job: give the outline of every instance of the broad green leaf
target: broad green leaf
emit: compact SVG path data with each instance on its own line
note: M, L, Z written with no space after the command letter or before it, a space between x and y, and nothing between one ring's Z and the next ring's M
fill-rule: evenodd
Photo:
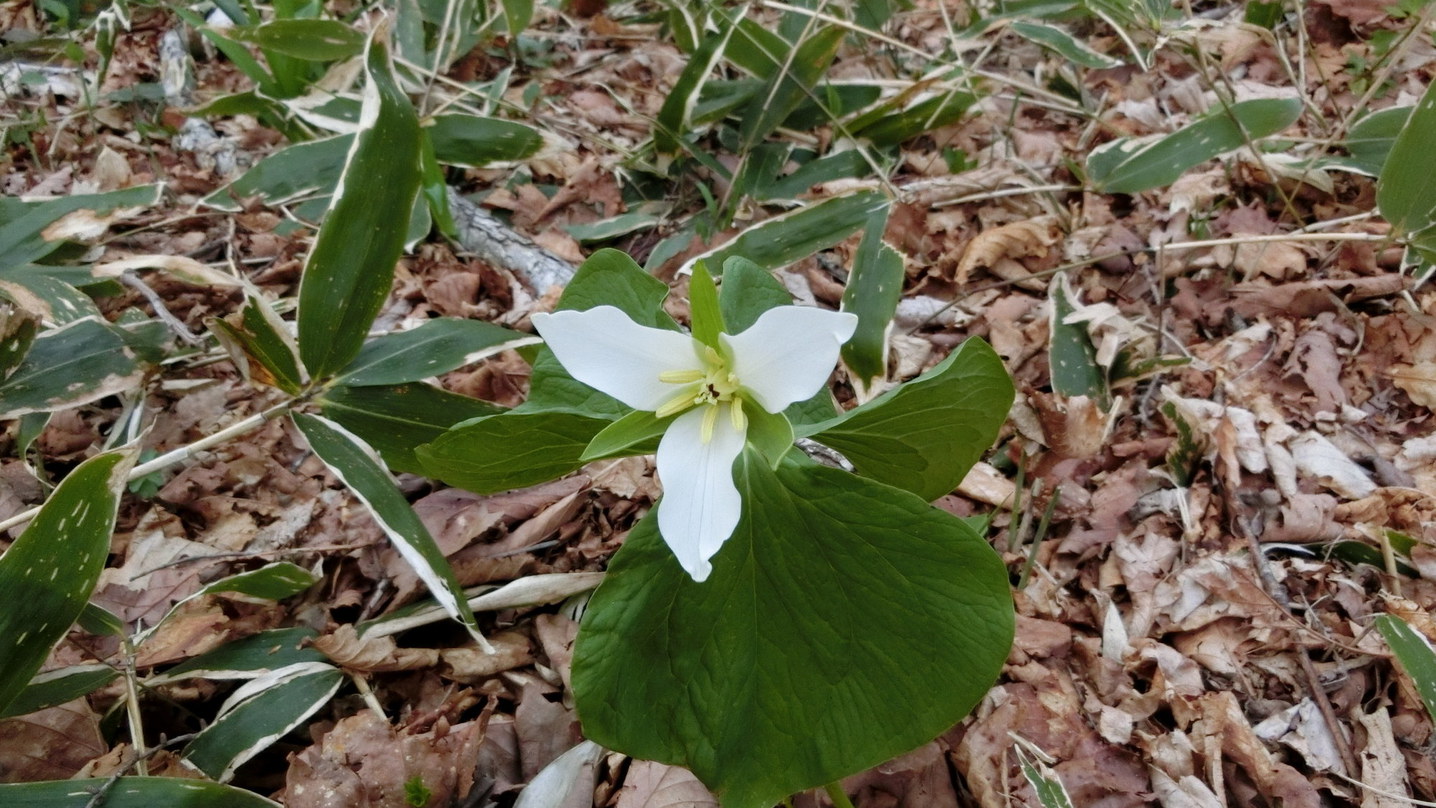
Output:
M308 61L335 61L352 57L362 53L365 43L364 34L355 28L337 20L291 18L274 20L257 26L242 26L226 29L224 33L232 39L256 45L265 50Z
M64 636L86 606L104 567L121 494L134 457L132 452L108 452L87 460L68 474L46 501L36 516L0 559L0 625L0 711L6 708L27 686L56 643Z
M356 387L335 385L325 390L317 400L324 414L360 437L378 451L388 466L395 471L423 474L423 468L415 453L415 448L436 439L460 422L499 413L501 409L492 404L421 383L409 383L400 385Z
M743 115L739 130L740 152L745 153L762 141L778 127L788 115L815 87L833 60L846 34L842 27L828 26L818 30L791 50L786 52L779 71L769 78L768 82L756 95Z
M609 424L594 436L578 459L584 463L603 458L652 453L656 451L657 441L677 415L661 419L652 412L636 410Z
M1388 614L1376 617L1374 622L1376 627L1391 648L1403 670L1410 679L1432 719L1436 721L1436 655L1429 641L1400 618Z
M859 316L858 326L852 337L841 349L844 363L863 385L870 385L874 379L886 376L888 331L899 300L906 275L902 255L882 241L887 222L887 210L870 221L853 261L853 267L843 296L843 310Z
M64 242L60 240L47 240L45 230L64 216L81 211L88 211L95 214L105 214L125 208L141 208L153 206L158 202L164 189L163 182L97 194L76 195L38 201L24 201L14 198L0 198L0 266L11 266L33 262L51 253Z
M103 808L264 808L281 808L279 804L246 790L196 779L125 776L118 779L102 778L10 784L0 784L0 803L9 808L92 808L97 794L104 793Z
M662 304L669 291L668 286L642 269L626 254L618 250L605 248L597 251L580 266L574 276L565 287L556 309L582 311L602 305L616 306L637 323L651 327L677 329L677 325L662 309Z
M1436 131L1436 83L1432 83L1422 96L1393 144L1380 174L1377 186L1377 204L1382 216L1401 234L1424 230L1436 220L1436 160L1430 145L1431 132Z
M97 319L85 319L43 333L35 339L26 357L0 386L0 421L28 413L57 410L85 403L136 387L143 377L143 369L119 329Z
M426 126L425 131L433 146L436 158L440 164L478 168L501 162L513 162L528 159L540 151L546 143L544 136L537 129L521 123L481 116L454 113L435 116Z
M439 375L507 350L539 342L538 338L485 322L448 317L429 320L415 328L378 337L364 344L356 358L338 374L336 383L352 386L398 385Z
M952 491L995 440L1015 396L1012 381L997 354L980 338L970 338L939 364L917 378L827 422L799 430L846 455L859 474L912 492L928 502Z
M485 418L455 428L428 444L414 450L427 475L451 485L479 493L494 493L533 485L560 477L581 467L584 449L610 421L569 412L554 411L526 413L512 412Z
M270 155L233 181L210 194L202 200L204 204L223 211L236 212L243 210L244 200L257 197L267 205L278 205L309 197L330 195L344 170L346 158L353 146L354 136L346 135L292 145Z
M888 198L876 191L863 191L844 196L832 198L763 221L746 229L731 240L718 247L688 260L680 271L687 271L699 260L704 260L710 268L723 266L728 257L741 256L767 269L776 269L838 244L867 224L871 217L889 205Z
M693 114L704 85L722 58L735 26L725 25L717 32L706 33L701 43L689 59L667 96L657 116L653 132L654 144L659 154L675 154L681 150L683 141L693 128Z
M119 676L118 670L112 666L94 664L73 666L45 672L34 677L7 708L0 709L0 719L23 715L53 706L59 705L84 696L107 685Z
M1064 397L1087 396L1104 408L1109 404L1108 386L1104 371L1097 361L1095 348L1084 323L1067 323L1066 319L1076 311L1075 294L1069 284L1066 273L1058 273L1049 287L1051 305L1049 312L1049 361L1052 387L1055 392Z
M1097 69L1120 67L1124 62L1093 49L1080 39L1074 36L1064 29L1055 25L1018 20L1010 23L1008 30L1028 40L1053 51L1072 62L1087 67Z
M215 721L198 733L183 750L182 758L214 780L228 781L238 767L295 728L329 702L345 679L342 671L323 663L300 663L261 676L241 686L224 705Z
M736 255L728 258L722 265L720 304L724 320L730 333L741 333L753 325L764 312L779 306L792 305L792 295L771 272L742 256Z
M302 362L314 379L326 378L349 363L356 356L378 311L390 293L394 268L406 239L405 225L411 220L421 181L419 124L413 108L395 80L385 43L372 36L367 51L363 118L331 204L302 274L298 298L298 340Z
M1190 168L1246 145L1251 141L1278 133L1300 118L1302 107L1300 99L1257 99L1239 102L1212 111L1174 133L1152 139L1120 138L1094 149L1087 158L1087 170L1094 187L1103 193L1137 193L1171 184Z
M308 645L318 634L312 629L296 627L264 631L226 644L183 662L150 679L149 684L169 683L190 678L202 678L216 680L254 679L262 675L304 663L323 663L328 658Z
M726 323L731 333L739 333L749 327L766 311L774 307L793 304L791 293L767 270L740 256L732 256L725 261L720 292L720 303ZM828 389L821 389L810 399L792 404L784 413L792 426L822 422L833 418L838 412Z
M866 769L929 741L961 719L990 688L1010 648L1014 620L1006 569L991 548L964 523L903 491L832 469L788 460L775 472L751 451L734 465L745 511L736 530L714 559L714 571L706 583L696 583L681 569L658 533L653 512L632 530L588 606L575 648L573 687L585 735L606 747L640 758L687 766L721 797L725 808L765 808L796 792Z
M558 309L585 310L602 305L616 306L640 325L678 330L677 324L661 308L669 290L667 284L648 274L625 253L612 249L603 249L596 252L583 263L566 286L557 306ZM564 412L595 418L617 419L631 410L614 399L574 380L545 347L540 349L533 363L529 398L513 413Z
M297 395L309 381L299 363L297 346L288 328L266 300L250 295L241 311L233 317L234 321L216 318L209 321L210 330L225 348L246 379L278 388L291 395Z
M1379 176L1397 138L1410 117L1413 106L1389 108L1367 115L1351 127L1343 143L1350 157L1342 162L1344 166L1373 177Z
M0 298L0 382L4 381L25 357L33 343L38 329L39 319L32 313L7 302Z
M312 449L331 472L363 502L400 554L454 619L462 623L478 638L476 622L450 566L432 537L402 495L375 452L359 438L333 422L317 416L295 412L292 417Z

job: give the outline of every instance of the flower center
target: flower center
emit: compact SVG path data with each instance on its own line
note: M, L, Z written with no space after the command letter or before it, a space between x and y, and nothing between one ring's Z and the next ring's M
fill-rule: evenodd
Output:
M695 406L707 405L702 426L702 439L705 444L711 439L721 405L727 405L734 428L740 432L746 429L746 418L742 409L741 385L728 360L711 346L704 346L701 356L704 366L700 369L666 371L659 374L659 381L684 386L679 393L655 411L656 417L663 418L677 414Z

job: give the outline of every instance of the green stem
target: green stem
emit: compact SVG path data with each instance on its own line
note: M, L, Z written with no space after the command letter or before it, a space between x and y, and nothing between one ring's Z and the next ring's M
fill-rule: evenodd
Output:
M853 804L838 782L826 784L825 789L835 808L854 808Z

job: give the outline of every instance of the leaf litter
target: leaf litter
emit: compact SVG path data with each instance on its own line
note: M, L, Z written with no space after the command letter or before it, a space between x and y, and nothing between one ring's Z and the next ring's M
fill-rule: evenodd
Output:
M1302 43L1215 13L1183 30L1145 72L1130 64L1078 74L1029 41L994 32L981 65L993 84L975 114L904 144L887 182L902 192L884 235L906 258L892 368L910 378L970 334L990 339L1019 383L1019 399L997 453L941 504L959 514L995 510L992 537L1018 581L1018 636L1003 676L971 718L928 745L844 783L858 808L1039 805L1017 749L1039 749L1076 806L1362 805L1380 808L1436 798L1432 718L1369 625L1376 614L1394 613L1436 641L1431 408L1436 400L1436 294L1397 271L1400 257L1378 241L1254 240L1329 222L1331 234L1382 235L1370 179L1246 152L1191 169L1172 186L1125 196L1082 192L1072 171L1097 141L1165 134L1212 108L1211 70L1231 74L1234 99L1303 96L1321 111L1292 132L1312 140L1341 136L1331 125L1356 107L1412 104L1436 69L1429 41L1410 46L1367 99L1374 33L1402 30L1388 3L1328 0L1309 5ZM154 671L273 627L306 626L321 632L312 645L364 686L240 770L237 782L293 806L406 805L406 785L418 777L433 804L513 804L553 761L575 753L543 783L575 804L654 808L716 804L684 770L585 750L566 684L580 603L505 607L483 615L496 655L478 653L442 622L397 636L364 638L352 627L421 598L422 587L370 520L279 421L194 458L147 498L127 498L97 602L133 625L149 625L207 581L278 558L320 567L322 583L300 597L266 605L213 596L193 602L152 636L134 664ZM236 268L271 299L293 294L306 239L259 205L222 217L193 204L226 181L211 160L135 133L144 110L116 103L56 128L80 97L72 71L50 71L5 98L6 115L48 114L5 158L7 195L60 195L167 182L169 195L152 208L70 216L57 225L105 262L163 253ZM537 23L562 74L516 65L512 98L529 89L546 98L545 120L574 141L522 169L466 169L462 182L522 233L571 261L584 253L568 230L627 212L625 155L647 136L680 57L651 30L600 14L580 19L540 8ZM483 497L404 477L407 493L465 585L496 584L538 574L599 570L657 493L649 461L599 461L575 477L520 492ZM512 272L428 243L403 261L381 325L391 329L442 314L520 325L555 292L529 288ZM0 723L1 779L12 782L112 772L129 747L99 732L99 715L120 697L116 688ZM192 390L151 386L141 403L156 416L146 445L164 452L266 406L227 362L186 365ZM1111 405L1053 392L1046 276L1065 266L1082 325L1115 390ZM48 463L71 463L94 452L122 409L111 397L55 414L35 442ZM143 705L151 731L167 737L198 730L233 688L205 681L169 686ZM446 375L446 387L509 406L521 401L528 367L513 354ZM161 16L121 37L103 91L131 89L157 73ZM0 469L0 519L41 501L46 472L16 450L18 431L7 426ZM204 318L234 312L239 295L149 278L167 313L200 334ZM834 301L852 244L779 272L799 299ZM933 54L950 46L949 10L921 1L889 23L887 35ZM77 631L53 653L49 668L95 660L123 667L119 645ZM1042 72L1078 82L1097 125L1042 94L1020 95ZM1390 556L1388 529L1412 537L1411 575L1341 555L1344 542ZM246 115L219 124L247 152L272 152L283 138ZM223 59L199 59L199 91L215 95L244 85ZM1125 32L1095 24L1084 29L1087 45L1127 59ZM100 301L106 315L153 304L132 290ZM706 247L694 240L659 264L660 278ZM644 260L657 238L640 232L616 243ZM834 72L872 73L857 50L840 55ZM9 8L4 27L40 31L34 16ZM1053 491L1061 498L1043 535L1033 529ZM811 199L846 190L838 180L812 187ZM1027 484L1013 513L1016 468ZM481 53L465 70L493 70ZM739 225L765 216L749 205ZM795 806L827 804L808 793Z

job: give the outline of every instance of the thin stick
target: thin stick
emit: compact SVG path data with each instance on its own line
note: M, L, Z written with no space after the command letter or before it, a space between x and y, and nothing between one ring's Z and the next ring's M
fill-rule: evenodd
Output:
M145 463L134 466L127 477L127 481L133 481L191 458L197 454L248 432L274 418L284 414L295 404L295 400L288 400L233 424L193 443L166 453ZM37 506L0 521L0 532L31 520L38 514L42 506Z
M841 787L839 783L836 782L827 784L824 788L826 792L836 808L854 808L853 804Z

